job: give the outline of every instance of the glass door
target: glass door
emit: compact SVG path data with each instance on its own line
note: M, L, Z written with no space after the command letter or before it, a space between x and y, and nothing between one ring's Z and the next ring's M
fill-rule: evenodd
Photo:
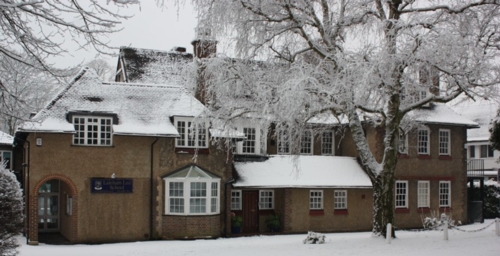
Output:
M59 180L53 180L48 182L41 186L39 190L38 201L38 226L39 232L59 231L59 214L60 210L59 203Z

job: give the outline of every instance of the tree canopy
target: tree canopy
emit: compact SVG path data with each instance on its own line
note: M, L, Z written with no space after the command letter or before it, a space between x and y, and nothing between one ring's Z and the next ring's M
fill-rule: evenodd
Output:
M431 0L425 1L403 0L295 0L291 1L251 0L220 1L214 0L194 0L203 24L211 39L224 38L234 43L234 52L242 61L225 58L216 58L198 61L200 73L206 81L206 95L216 95L207 101L214 116L227 122L243 116L264 117L259 120L273 120L278 126L292 127L300 132L310 120L325 115L334 117L339 120L346 119L362 164L374 187L373 233L385 235L385 224L393 223L394 173L397 161L397 146L400 128L411 121L409 113L430 103L445 103L464 93L470 97L486 97L491 91L491 86L500 82L500 66L497 61L500 54L500 2L492 0ZM363 128L367 122L384 131L381 157L377 158L370 150ZM290 136L298 142L299 136Z

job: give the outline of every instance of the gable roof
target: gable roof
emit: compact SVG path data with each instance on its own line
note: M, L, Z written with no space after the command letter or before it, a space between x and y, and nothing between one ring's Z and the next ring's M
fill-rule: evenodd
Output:
M238 162L234 163L235 168L240 178L232 185L235 187L264 187L268 188L289 187L302 187L306 188L321 187L327 187L346 188L350 187L363 188L371 188L372 184L368 176L362 169L354 157L323 156L302 156L279 155L277 156L271 156L268 160L261 162Z
M187 67L193 60L193 55L189 53L174 51L164 51L158 50L127 47L121 47L119 55L119 65L121 65L124 73L126 82L135 83L144 83L171 84L180 85L185 78L181 75Z
M0 145L12 145L13 143L14 137L8 134L1 131L0 132Z
M177 116L199 116L206 108L196 99L187 93L185 89L177 86L165 86L146 84L118 83L101 82L95 73L89 69L83 69L75 81L71 83L45 108L41 111L29 122L20 127L20 131L37 132L75 133L74 126L68 119L68 113L76 113L80 115L117 115L118 122L113 125L113 134L152 136L175 136L179 135L171 121L170 117Z

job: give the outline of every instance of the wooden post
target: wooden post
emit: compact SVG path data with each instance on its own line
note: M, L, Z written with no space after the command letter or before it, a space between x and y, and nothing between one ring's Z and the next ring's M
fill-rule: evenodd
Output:
M448 220L445 220L444 223L444 229L443 236L444 240L448 240Z
M392 227L391 223L388 223L387 225L386 240L388 244L391 244L392 234Z

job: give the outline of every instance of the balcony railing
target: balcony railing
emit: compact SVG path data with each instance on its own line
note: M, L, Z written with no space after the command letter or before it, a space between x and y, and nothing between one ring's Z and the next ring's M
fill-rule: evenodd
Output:
M467 176L470 177L484 177L484 159L469 159L467 162Z

